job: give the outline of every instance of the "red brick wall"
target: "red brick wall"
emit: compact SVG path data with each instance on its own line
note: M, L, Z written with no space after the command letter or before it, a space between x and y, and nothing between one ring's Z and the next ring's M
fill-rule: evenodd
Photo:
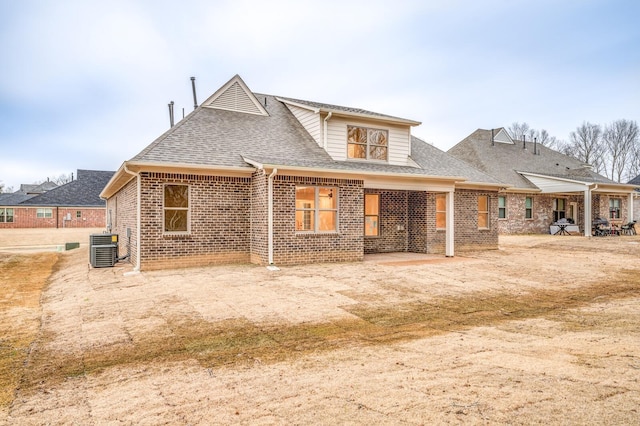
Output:
M267 194L268 178L263 170L257 170L252 177L252 187L250 217L251 235L251 250L250 259L252 263L261 264L268 264L268 228L267 217L268 201Z
M106 220L105 208L71 207L8 207L13 208L14 214L14 221L9 223L4 222L0 222L0 229L7 228L93 228L105 226ZM37 218L37 212L38 208L50 208L52 212L52 218ZM77 219L76 215L79 210L82 216ZM66 220L67 214L70 214L70 220Z
M379 236L373 237L366 237L364 240L364 248L366 253L404 252L408 250L409 220L409 191L395 191L368 189L364 192L368 194L380 194L380 222ZM364 214L362 210L359 214Z
M118 254L121 257L130 254L128 261L137 266L136 250L137 244L137 180L134 178L128 183L116 194L107 201L107 216L110 220L111 232L119 235ZM127 236L127 229L130 229L130 240Z
M187 174L153 173L141 173L142 184L141 207L141 232L143 239L141 246L141 270L157 269L205 265L223 263L250 262L250 232L251 178L191 175ZM190 189L189 201L190 205L190 233L182 235L168 235L163 232L163 192L165 183L178 184L188 184Z
M274 263L279 264L299 264L315 262L335 262L358 261L363 259L364 205L363 182L359 180L350 180L285 176L278 175L274 179ZM295 232L295 191L296 185L319 186L334 186L338 188L338 232L318 234Z
M455 225L454 248L455 253L460 252L488 249L498 249L498 243L497 192L490 192L470 190L456 190L454 197L454 215ZM490 225L489 229L478 229L478 196L485 195L489 197L489 219ZM444 243L441 249L444 254Z

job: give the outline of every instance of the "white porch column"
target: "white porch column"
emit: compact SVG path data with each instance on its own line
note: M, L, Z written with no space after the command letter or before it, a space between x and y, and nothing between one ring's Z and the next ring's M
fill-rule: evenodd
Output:
M454 236L455 232L454 219L454 191L452 190L447 192L446 193L446 234L445 255L448 257L454 257Z
M634 210L633 206L634 200L634 194L632 193L630 193L628 197L628 217L627 222L629 222L633 221L634 215Z
M591 214L592 208L591 191L588 186L584 193L584 236L591 237L591 231L592 219Z

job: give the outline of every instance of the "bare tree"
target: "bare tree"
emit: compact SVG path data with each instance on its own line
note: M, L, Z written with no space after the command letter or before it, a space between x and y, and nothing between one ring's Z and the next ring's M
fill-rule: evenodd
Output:
M1 180L0 183L0 194L4 192L4 188L5 186L3 182Z
M627 173L628 173L628 177L627 181L629 181L640 175L640 138L638 138L632 152Z
M570 140L563 148L564 153L592 166L594 171L601 173L605 171L604 156L604 149L601 143L602 133L602 129L600 125L583 122L576 130L570 133Z
M514 122L507 130L511 137L515 140L522 140L523 135L529 136L529 133L531 129L529 125L525 121L524 123Z
M608 177L617 182L621 182L623 175L628 169L628 162L634 154L634 149L637 143L639 132L637 122L629 120L622 119L605 126L602 139L607 155Z

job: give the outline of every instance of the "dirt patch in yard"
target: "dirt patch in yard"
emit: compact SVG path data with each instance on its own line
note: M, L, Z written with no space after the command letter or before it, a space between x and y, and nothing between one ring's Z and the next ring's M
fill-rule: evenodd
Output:
M6 423L99 424L105 423L252 424L312 423L316 424L535 423L638 423L640 390L640 237L589 239L581 237L501 237L501 250L467 254L464 261L435 263L370 262L332 265L324 264L285 268L276 272L249 265L159 271L125 276L131 267L88 269L87 248L61 254L61 267L53 275L42 297L40 334L30 348L15 399L4 415Z

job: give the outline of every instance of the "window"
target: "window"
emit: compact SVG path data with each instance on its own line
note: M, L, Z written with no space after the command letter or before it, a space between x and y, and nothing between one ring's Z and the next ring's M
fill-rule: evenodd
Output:
M506 197L504 196L499 196L498 199L498 218L501 219L506 219Z
M380 236L380 227L379 222L380 198L379 194L365 194L365 236Z
M353 159L381 160L386 161L388 152L388 130L375 129L355 126L347 126L348 148L348 158Z
M81 218L82 216L82 212L80 211L76 211L76 218Z
M52 209L50 208L38 208L36 212L36 217L39 218L52 218Z
M14 222L14 213L13 208L0 208L0 223L10 223Z
M553 214L554 222L556 222L561 219L565 218L566 214L565 212L566 210L566 200L562 198L558 198L553 200Z
M489 229L489 197L485 195L481 196L478 196L478 229Z
M185 185L166 184L164 188L164 233L184 233L189 232L189 187Z
M612 219L618 219L621 217L620 214L621 199L616 198L612 198L610 199L609 200L609 218Z
M321 232L337 232L337 188L329 187L296 187L296 200L295 227L296 231Z
M435 198L436 206L436 229L446 229L446 194L436 194L436 200Z
M525 200L525 219L532 219L532 212L533 198L531 197L526 197Z

